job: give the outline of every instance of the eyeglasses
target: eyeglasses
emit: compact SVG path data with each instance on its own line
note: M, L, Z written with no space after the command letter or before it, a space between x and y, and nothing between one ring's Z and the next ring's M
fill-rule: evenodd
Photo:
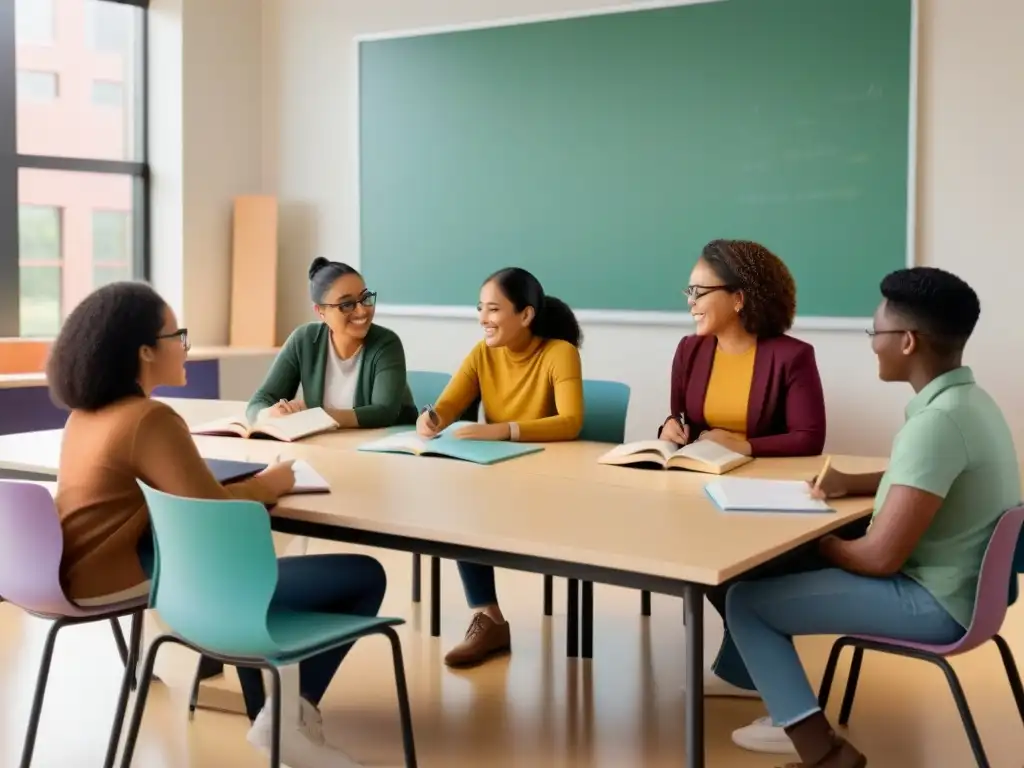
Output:
M164 339L178 339L182 345L185 351L189 351L191 347L188 335L188 330L183 328L168 334L162 334L155 337L159 340Z
M351 314L357 306L361 305L365 307L373 307L376 301L377 293L367 291L357 298L335 303L326 303L318 305L324 308L337 308L344 314Z
M732 291L736 289L732 286L726 285L707 286L695 285L691 285L683 290L683 295L695 301L706 295L718 291Z
M915 333L919 333L919 331L912 329L887 329L883 330L867 329L864 331L869 337L874 338L875 336L889 334Z

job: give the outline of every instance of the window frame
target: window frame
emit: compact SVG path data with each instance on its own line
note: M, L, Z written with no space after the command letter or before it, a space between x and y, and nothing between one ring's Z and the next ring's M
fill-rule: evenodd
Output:
M130 176L133 181L132 211L132 242L133 271L136 276L149 280L151 264L151 181L148 134L149 110L149 43L148 20L149 0L92 0L141 8L135 40L138 72L135 82L134 103L138 118L135 122L135 143L138 159L131 161L20 154L17 148L17 89L15 0L0 0L0 337L20 337L20 298L18 209L19 204L18 171L23 168Z

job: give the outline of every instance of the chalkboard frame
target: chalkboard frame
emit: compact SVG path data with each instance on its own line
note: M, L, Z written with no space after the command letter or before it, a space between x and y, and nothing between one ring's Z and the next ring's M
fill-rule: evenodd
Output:
M726 0L643 0L612 6L551 12L354 35L352 48L354 85L353 131L354 143L354 219L357 223L354 232L356 260L362 268L361 233L361 179L360 50L363 43L399 38L406 38L617 14L730 1ZM910 0L911 17L910 21L909 74L907 200L905 266L912 267L917 263L916 236L918 217L917 164L919 68L919 0ZM688 312L605 309L579 309L574 311L581 323L598 325L692 327L694 322ZM443 306L437 305L393 304L377 303L376 312L382 316L451 319L474 319L478 316L475 304ZM798 314L794 323L794 331L861 331L871 327L871 317L830 317Z

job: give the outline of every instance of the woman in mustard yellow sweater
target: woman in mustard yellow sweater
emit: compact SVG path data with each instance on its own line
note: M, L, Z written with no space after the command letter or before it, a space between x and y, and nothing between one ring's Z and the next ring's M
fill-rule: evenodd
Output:
M522 268L506 268L489 277L481 288L478 311L485 338L469 354L432 409L422 413L417 423L418 432L429 438L447 427L479 397L482 402L486 423L464 426L453 435L464 439L545 442L574 440L582 428L584 413L581 366L578 348L581 342L581 329L571 309L563 302L546 294L536 277ZM464 640L447 654L445 661L449 666L469 667L511 650L509 626L498 607L493 567L459 561L458 565L468 602L476 611Z

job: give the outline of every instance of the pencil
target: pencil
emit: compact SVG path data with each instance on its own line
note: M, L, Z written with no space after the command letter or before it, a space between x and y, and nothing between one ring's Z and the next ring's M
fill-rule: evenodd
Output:
M814 488L815 492L820 491L820 488L823 478L829 470L831 461L831 455L826 456L824 464L821 470L815 479Z

